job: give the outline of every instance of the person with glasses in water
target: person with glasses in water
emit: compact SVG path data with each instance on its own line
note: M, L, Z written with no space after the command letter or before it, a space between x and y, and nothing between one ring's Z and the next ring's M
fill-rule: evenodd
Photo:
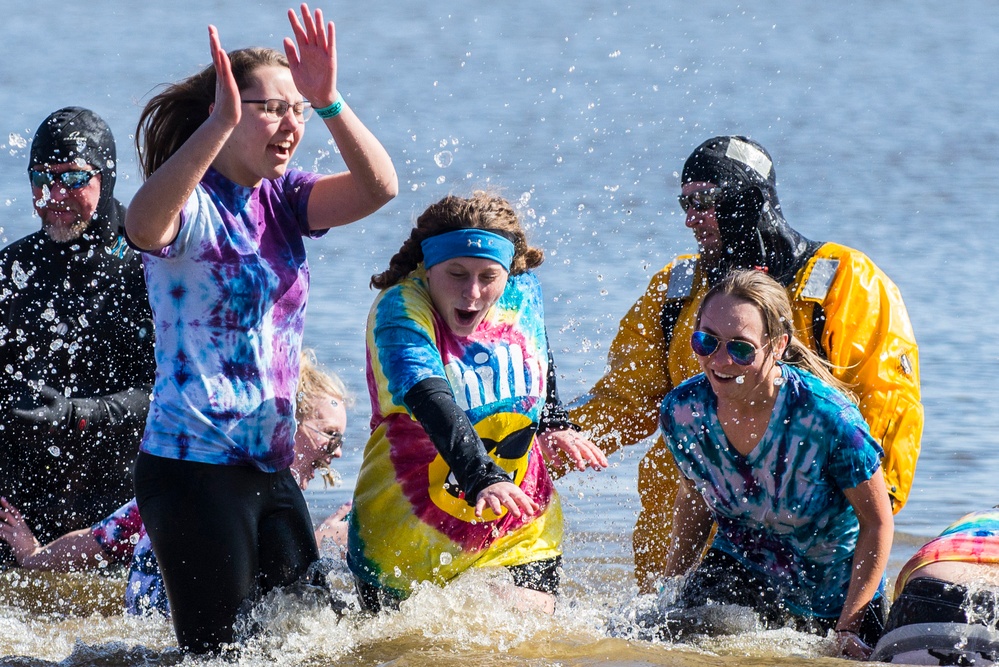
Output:
M169 616L169 604L158 565L134 499L89 528L72 531L44 545L39 542L22 513L6 498L0 496L0 540L11 546L19 567L32 570L70 572L98 569L114 565L129 565L124 602L126 613L139 615L157 611ZM302 350L296 409L295 459L290 471L303 492L318 472L328 485L335 485L335 476L330 467L332 460L342 456L343 435L346 427L346 405L350 397L343 382L335 373L322 371L312 350ZM351 506L348 502L328 518L313 532L318 546L328 539L342 551L346 544L347 528L345 518Z
M667 578L689 576L680 583L679 607L690 608L713 604L733 604L754 609L768 627L786 625L823 634L834 629L842 657L865 659L882 633L887 608L884 575L893 538L893 517L881 463L883 453L859 411L850 388L833 376L827 363L797 339L787 293L781 285L759 270L736 270L710 289L700 304L689 343L703 372L677 386L664 398L659 416L663 443L679 471L679 489L675 499L670 538L658 546L665 554ZM714 523L718 528L709 549L704 553Z
M71 106L54 111L39 125L31 144L26 174L41 229L0 250L0 488L10 501L31 515L39 538L48 542L66 531L89 527L133 496L131 471L145 421L154 374L154 330L139 253L127 246L123 236L124 208L114 195L118 166L114 136L105 121L92 110ZM0 543L0 567L15 563L14 555L5 543Z
M208 31L213 65L155 95L141 112L136 141L145 181L137 191L126 216L127 238L142 251L150 300L158 333L153 399L135 468L135 496L164 577L178 643L186 652L213 653L239 640L234 625L247 605L264 592L293 583L319 558L305 501L290 468L294 460L295 398L303 323L310 285L304 240L371 215L397 194L398 180L389 155L339 93L334 26L303 3L300 14L287 12L295 39L284 38L284 54L264 47L225 52L214 25ZM326 175L294 169L290 163L301 141L310 108L321 118L347 168L344 172Z
M733 268L761 268L784 287L792 304L793 321L801 343L830 363L831 373L858 395L860 408L872 435L884 450L883 471L896 514L907 502L919 451L923 424L917 345L899 289L864 253L837 243L810 240L788 225L776 193L776 173L771 155L757 142L742 136L719 136L706 140L689 155L682 171L679 199L687 227L694 233L699 254L678 256L652 278L645 292L624 316L608 353L608 372L585 394L569 404L570 416L607 455L655 435L658 411L665 394L701 369L690 345L696 314L706 292ZM676 469L666 447L653 446L638 466L641 509L632 535L636 578L640 593L653 594L661 583L666 561L660 546L670 533L671 511L678 484Z

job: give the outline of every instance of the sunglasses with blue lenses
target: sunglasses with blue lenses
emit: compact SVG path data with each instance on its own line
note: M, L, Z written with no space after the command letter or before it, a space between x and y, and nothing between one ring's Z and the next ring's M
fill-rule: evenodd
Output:
M739 365L746 366L751 365L755 358L758 348L749 342L738 340L726 340L725 348L732 361ZM691 346L696 355L703 357L708 357L716 352L723 340L718 337L703 331L695 331L691 337Z
M32 186L40 189L46 187L51 187L57 179L63 187L69 190L76 190L87 186L91 179L101 172L98 170L74 170L57 173L46 171L37 171L33 169L29 171L29 178Z

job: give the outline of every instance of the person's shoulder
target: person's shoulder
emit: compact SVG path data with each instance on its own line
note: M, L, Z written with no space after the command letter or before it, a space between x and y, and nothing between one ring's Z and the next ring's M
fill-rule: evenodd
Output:
M845 267L853 267L853 273L856 273L858 268L883 274L881 270L871 258L863 251L841 244L833 242L825 242L815 253L813 260L833 261L838 263L841 269Z
M668 392L663 402L664 407L668 403L673 405L685 402L694 398L698 398L711 391L709 381L704 373L700 373L681 382Z
M390 313L395 314L411 314L416 310L433 306L425 282L425 274L420 268L412 272L394 284L380 290L376 295L371 308L372 313L379 313L383 316Z
M9 274L12 266L15 262L22 264L21 269L28 270L35 260L41 260L45 255L44 250L46 237L44 232L39 230L17 240L0 250L0 280L12 278Z
M783 365L785 381L789 386L799 397L799 402L806 399L810 404L809 409L815 416L823 415L840 420L845 413L862 421L862 417L857 406L843 393L807 370L788 365Z
M44 240L45 234L42 230L38 230L12 242L0 250L0 259L11 258L26 254L34 254L38 252L39 244L39 240Z

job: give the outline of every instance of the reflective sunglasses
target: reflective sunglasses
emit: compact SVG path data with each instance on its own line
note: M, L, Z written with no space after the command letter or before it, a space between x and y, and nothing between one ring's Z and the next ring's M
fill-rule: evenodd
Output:
M685 212L692 208L700 211L705 211L714 208L723 198L724 192L723 188L717 187L707 189L698 191L687 194L681 194L678 198L681 207Z
M40 189L46 187L51 187L57 179L67 190L76 190L86 187L92 178L101 172L98 170L73 170L57 173L46 171L37 171L33 169L29 171L29 178L32 186Z
M323 445L323 451L325 455L333 456L337 449L342 448L343 438L343 433L338 431L326 432L315 428L303 422L301 426L311 431L319 436L319 440Z
M749 342L738 340L729 340L724 342L726 351L733 361L738 365L747 366L753 364L758 348ZM695 331L691 336L691 347L697 356L707 357L715 353L723 339L703 331Z
M302 121L306 121L311 117L313 109L311 105L308 101L304 101L293 104L281 99L266 99L264 100L241 100L242 103L247 103L262 104L265 115L274 120L280 120L286 115L289 109L293 109L296 118Z

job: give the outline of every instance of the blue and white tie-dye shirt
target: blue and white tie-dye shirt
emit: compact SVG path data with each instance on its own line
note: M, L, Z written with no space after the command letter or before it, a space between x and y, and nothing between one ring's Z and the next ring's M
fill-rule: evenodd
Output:
M845 601L860 523L843 492L871 478L880 465L883 450L871 436L859 410L840 393L805 371L781 364L783 382L779 390L770 424L756 448L746 457L729 444L717 416L717 398L703 373L674 388L663 401L660 420L664 438L680 469L703 496L719 527L712 546L773 581L793 614L837 617Z
M178 237L163 250L143 254L147 283L156 329L156 382L141 450L162 457L213 464L254 466L269 473L287 468L293 460L293 442L300 345L309 286L309 274L303 237L321 235L309 232L307 213L308 198L319 175L294 170L252 188L237 185L210 168L184 206Z

